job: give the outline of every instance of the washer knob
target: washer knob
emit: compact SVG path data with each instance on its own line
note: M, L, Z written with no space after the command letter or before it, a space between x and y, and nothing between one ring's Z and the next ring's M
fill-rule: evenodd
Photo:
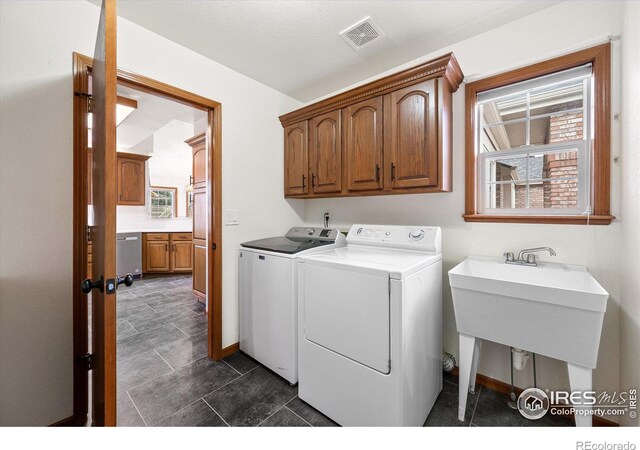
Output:
M424 231L420 229L418 229L411 231L409 234L410 239L417 241L422 239L424 236Z

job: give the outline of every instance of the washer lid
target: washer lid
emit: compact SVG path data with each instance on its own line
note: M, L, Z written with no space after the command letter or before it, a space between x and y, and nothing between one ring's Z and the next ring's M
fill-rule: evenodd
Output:
M415 253L357 246L346 246L302 258L302 262L324 265L339 265L349 267L357 267L367 270L388 272L391 279L401 279L410 275L429 265L441 260L441 254L434 255L419 253Z
M310 249L335 243L333 241L305 238L290 238L282 236L267 238L248 242L240 244L243 247L288 254L295 254Z

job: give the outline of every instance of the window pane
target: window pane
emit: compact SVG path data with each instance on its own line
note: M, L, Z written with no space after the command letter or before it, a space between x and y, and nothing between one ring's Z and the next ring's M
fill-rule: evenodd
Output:
M515 183L506 183L502 184L488 184L489 200L487 207L498 209L507 209L524 207L526 185L518 185Z
M555 209L560 208L578 208L578 182L576 178L572 180L556 181L543 181L543 204L542 208L551 208Z
M482 131L481 144L481 152L490 152L522 147L526 142L526 121L520 121L518 122L498 125L490 127L484 127Z
M526 116L526 107L527 103L526 94L518 95L519 96L503 99L499 99L488 102L481 105L481 114L483 125L489 126L518 119L524 119Z
M554 85L537 90L531 93L530 98L530 117L574 109L582 109L583 103L584 80L577 80L569 83L563 83L559 85Z

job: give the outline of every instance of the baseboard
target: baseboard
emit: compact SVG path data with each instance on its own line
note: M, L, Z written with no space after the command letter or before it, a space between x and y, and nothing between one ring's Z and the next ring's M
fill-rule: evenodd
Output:
M510 395L511 389L510 384L497 380L481 374L477 374L476 379L476 384L506 395ZM592 423L594 427L617 427L620 425L616 423L600 416L594 415L593 418ZM452 371L452 375L459 377L459 369L457 365ZM514 385L514 390L518 396L524 390L521 388ZM574 418L566 416L571 422L575 424Z
M66 418L49 425L51 427L63 427L80 426L84 424L85 423L78 423L81 421L74 416L71 416Z
M222 357L223 358L227 357L239 351L239 343L235 343L231 345L224 348L223 348L221 353Z

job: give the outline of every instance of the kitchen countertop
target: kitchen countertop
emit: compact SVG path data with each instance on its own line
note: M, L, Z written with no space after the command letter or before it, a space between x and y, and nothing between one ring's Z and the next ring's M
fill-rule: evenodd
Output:
M117 230L117 233L192 233L192 230L185 230L163 229L134 229L132 230Z

